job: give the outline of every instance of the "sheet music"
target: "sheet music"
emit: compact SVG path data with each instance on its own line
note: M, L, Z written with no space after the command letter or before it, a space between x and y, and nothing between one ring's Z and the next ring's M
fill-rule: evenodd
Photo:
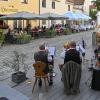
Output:
M83 48L81 44L79 46L79 50L81 53L85 53L85 49Z
M56 51L56 48L54 47L48 47L48 49L49 55L50 55L54 56Z

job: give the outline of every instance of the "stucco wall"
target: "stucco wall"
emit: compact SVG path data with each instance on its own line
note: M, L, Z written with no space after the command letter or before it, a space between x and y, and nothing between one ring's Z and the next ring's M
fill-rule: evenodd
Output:
M52 0L47 0L46 4L46 8L43 8L42 5L42 0L40 0L40 6L41 4L40 9L40 13L42 14L43 13L50 12L62 15L66 13L68 10L68 5L70 5L70 10L73 11L73 4L66 2L65 4L65 0L59 0L60 2L55 1L55 9L52 9ZM49 23L48 22L47 20L46 22L46 27L48 27L48 24L49 24L49 27L51 24L50 20ZM61 20L57 21L55 22L57 23L61 23ZM42 25L42 22L41 23Z
M84 8L84 13L88 15L89 15L89 5L91 5L91 0L85 0L83 10Z
M28 4L21 3L21 0L9 0L7 1L0 1L0 15L5 15L17 12L24 11L25 11L33 13L33 12L38 14L39 9L39 5L37 4L39 4L38 0L28 0ZM8 23L12 28L13 26L13 21L8 21ZM31 22L33 26L37 26L35 25L39 22L33 21Z

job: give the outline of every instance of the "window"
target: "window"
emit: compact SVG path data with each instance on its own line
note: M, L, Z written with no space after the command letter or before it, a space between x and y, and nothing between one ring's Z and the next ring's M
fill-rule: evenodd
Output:
M55 20L51 20L51 25L55 25L56 23L56 21Z
M22 21L20 19L18 22L18 28L21 29L22 29Z
M46 0L42 0L42 7L46 8Z
M46 25L46 20L42 20L42 25Z
M13 23L14 29L17 29L17 20L14 20Z
M61 0L54 0L57 2L61 2Z
M21 3L27 4L28 2L28 0L21 0Z
M68 11L70 11L70 5L68 5Z
M55 9L55 2L52 2L52 9Z
M64 20L61 21L62 25L64 25Z

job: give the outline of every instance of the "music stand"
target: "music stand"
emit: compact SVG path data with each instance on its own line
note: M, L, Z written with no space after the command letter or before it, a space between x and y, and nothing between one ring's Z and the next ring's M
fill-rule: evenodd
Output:
M51 63L50 63L53 67L54 65L54 59L56 52L56 47L48 47L48 52L49 54L52 58L53 59ZM56 74L53 70L52 75L54 78L56 75Z

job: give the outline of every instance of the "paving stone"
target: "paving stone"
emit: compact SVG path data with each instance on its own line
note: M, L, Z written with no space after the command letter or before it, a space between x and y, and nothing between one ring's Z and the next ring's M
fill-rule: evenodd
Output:
M17 91L19 91L25 95L31 98L31 100L38 100L39 98L39 94L42 93L45 99L46 100L100 100L99 95L100 94L90 89L85 83L91 75L91 72L88 71L88 66L90 66L90 61L93 56L92 40L92 36L93 30L91 31L87 31L75 34L60 36L56 36L55 38L45 39L45 38L33 40L30 43L22 45L13 45L5 46L0 49L0 66L3 59L11 58L12 54L13 56L13 51L16 49L24 53L28 56L26 63L30 66L30 70L28 71L27 75L29 79L29 81L31 81L33 82L27 83L27 81L19 85L14 87ZM63 63L63 61L60 57L60 54L63 47L63 45L66 41L70 41L72 40L76 41L77 44L80 43L82 38L86 41L87 46L86 47L86 59L89 61L82 65L82 75L80 87L80 94L76 96L66 96L63 91L63 85L61 81L61 73L58 66L59 63ZM56 77L53 78L54 82L53 86L52 87L48 86L49 91L47 93L45 90L44 86L40 88L37 86L36 85L33 95L32 92L31 93L34 80L33 76L34 72L34 68L33 70L32 65L34 62L34 54L38 49L38 47L41 43L45 43L44 42L49 44L49 46L56 46L56 52L55 61L54 70L57 74ZM5 82L9 84L9 86L13 86L16 84L14 84L9 81L4 80ZM10 78L6 79L9 80L10 80ZM94 99L89 99L92 98Z

